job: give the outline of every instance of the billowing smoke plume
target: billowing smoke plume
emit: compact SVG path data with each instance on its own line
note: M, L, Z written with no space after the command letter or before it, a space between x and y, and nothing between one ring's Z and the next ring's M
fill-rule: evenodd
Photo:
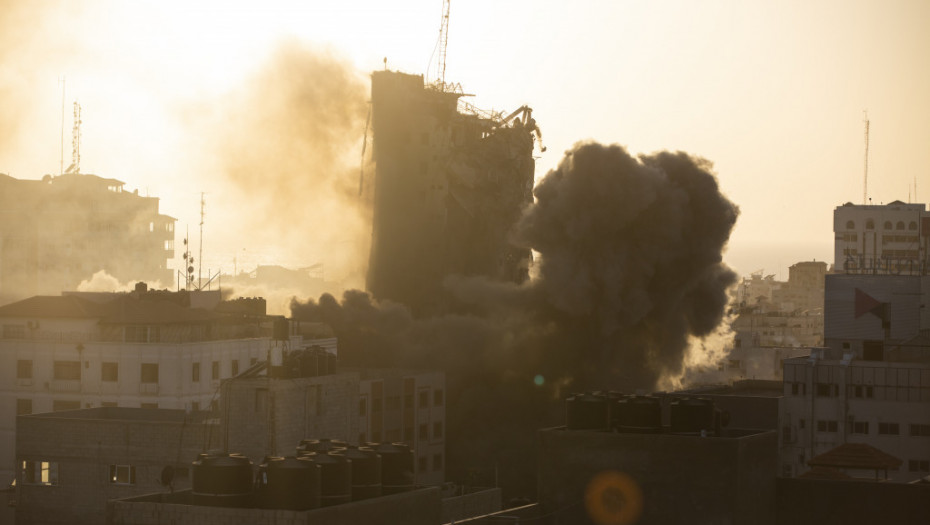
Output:
M365 292L346 292L341 303L328 294L308 303L291 303L294 318L327 321L340 337L340 355L348 361L369 366L439 367L446 370L450 397L449 430L450 468L477 461L531 463L532 457L521 453L531 442L531 430L549 423L545 399L563 397L567 389L653 389L661 380L681 376L690 343L714 332L724 316L728 289L737 278L723 263L721 255L738 214L738 208L720 193L709 162L680 153L661 153L632 157L621 147L582 143L567 153L557 169L546 175L535 190L536 202L525 210L512 238L541 255L536 278L519 286L478 277L448 276L444 282L457 302L454 315L415 319L402 304L374 302Z
M247 253L259 254L262 259L307 266L322 262L332 278L355 278L358 285L362 282L370 233L367 217L369 207L358 199L358 165L367 109L365 80L352 66L322 49L308 47L294 40L281 44L266 63L248 79L241 88L224 96L211 106L213 115L202 115L198 128L215 171L217 184L208 189L207 219L221 238L213 240L214 245L233 246L238 242Z
M722 263L721 255L738 214L737 208L720 193L709 162L680 153L660 153L633 158L622 147L583 144L568 153L557 169L549 173L535 189L536 203L526 212L515 235L542 255L538 279L533 282L532 304L543 305L536 310L540 321L556 325L562 351L552 348L547 352L569 354L569 359L558 359L560 369L573 371L584 384L616 384L652 388L663 375L680 375L689 336L705 336L720 324L728 299L727 290L736 280L736 275Z

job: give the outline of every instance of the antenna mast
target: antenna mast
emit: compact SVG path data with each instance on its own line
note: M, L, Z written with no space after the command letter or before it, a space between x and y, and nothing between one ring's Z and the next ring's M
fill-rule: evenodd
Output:
M201 210L200 233L199 256L198 271L198 284L197 289L200 290L202 285L201 282L202 260L203 229L204 221L204 207L205 205L204 194L202 191L201 196Z
M80 130L81 122L81 108L77 101L75 101L73 113L74 117L72 147L72 163L63 173L76 174L80 173L80 140L81 134Z
M62 76L59 80L62 86L62 101L61 110L60 155L60 175L64 174L63 158L64 136L65 103L66 77Z
M441 22L439 38L438 73L438 79L441 87L444 89L445 81L446 57L448 37L448 31L450 7L451 0L443 0L443 12Z
M863 204L868 204L867 197L868 172L869 148L869 130L870 122L868 118L867 111L864 111L864 143L865 147L864 158L864 177L863 200Z

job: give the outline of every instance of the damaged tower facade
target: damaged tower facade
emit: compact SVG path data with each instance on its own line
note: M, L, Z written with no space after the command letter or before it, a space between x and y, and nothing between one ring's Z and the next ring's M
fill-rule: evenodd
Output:
M479 111L460 101L463 93L424 85L423 76L378 70L372 74L371 109L374 171L373 192L373 228L367 288L376 298L393 300L409 306L417 315L442 309L442 281L446 275L483 276L500 281L520 283L527 278L531 254L529 249L514 245L508 235L525 205L531 203L535 168L533 154L535 138L541 135L526 105L507 116Z

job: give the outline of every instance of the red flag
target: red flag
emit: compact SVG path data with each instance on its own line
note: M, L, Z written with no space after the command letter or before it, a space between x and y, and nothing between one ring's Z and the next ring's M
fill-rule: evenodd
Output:
M881 317L881 308L883 303L879 301L857 288L856 287L855 292L854 308L855 310L854 318L858 318L868 313L872 313Z

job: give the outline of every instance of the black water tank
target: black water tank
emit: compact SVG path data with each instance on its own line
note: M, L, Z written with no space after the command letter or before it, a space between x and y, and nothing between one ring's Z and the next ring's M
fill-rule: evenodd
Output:
M611 420L612 430L627 433L660 433L662 429L661 422L661 399L651 396L628 396L623 398L615 400L611 408Z
M203 505L229 507L245 507L251 505L252 481L252 462L247 458L239 454L210 453L199 455L197 460L192 463L192 500L195 505Z
M584 393L571 395L566 401L566 427L570 430L608 430L608 399L606 395L599 393Z
M321 466L315 463L309 458L281 457L269 457L259 468L257 487L257 494L260 505L264 508L294 510L302 511L320 507L321 489Z
M307 453L303 456L321 467L320 506L325 507L351 502L352 484L352 461L336 452L324 452L322 453Z
M381 456L381 471L382 495L388 495L414 490L414 453L406 443L382 443L367 445Z
M336 454L343 455L352 461L352 500L355 501L377 497L382 495L382 469L381 456L370 447L361 447L350 445L344 450L332 452Z
M323 438L319 439L305 439L301 440L297 447L297 456L311 452L324 453L332 451L345 449L348 445L345 441L338 440L334 440L327 438Z
M287 319L281 317L275 319L273 323L273 339L277 341L285 341L289 340L289 325Z
M670 406L670 429L672 433L693 434L699 434L703 431L712 435L715 431L715 406L713 401L707 398L693 397L674 400Z

